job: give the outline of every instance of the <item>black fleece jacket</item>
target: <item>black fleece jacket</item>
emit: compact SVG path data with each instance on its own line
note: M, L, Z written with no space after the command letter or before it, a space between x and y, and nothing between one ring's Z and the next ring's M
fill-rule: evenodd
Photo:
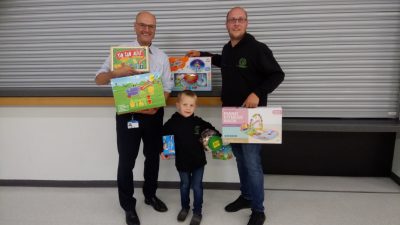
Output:
M233 48L230 41L223 48L222 55L205 52L200 52L202 56L212 56L212 64L221 68L222 82L222 88L221 99L224 106L242 106L249 94L254 93L260 98L259 106L267 106L267 95L276 89L284 79L284 73L274 57L272 52L265 44L258 41L250 34L246 33L242 40L236 45Z
M206 160L204 148L201 142L200 143L201 134L204 130L209 129L215 130L220 136L220 133L209 123L205 121L199 117L192 115L188 117L184 117L177 112L175 112L169 120L164 124L163 131L163 135L174 135L175 147L175 164L178 171L190 172L205 165L207 163Z

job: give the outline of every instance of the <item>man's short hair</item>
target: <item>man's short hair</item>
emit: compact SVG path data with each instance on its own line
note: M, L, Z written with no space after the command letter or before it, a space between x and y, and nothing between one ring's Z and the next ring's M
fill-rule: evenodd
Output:
M228 17L231 11L235 9L242 9L240 10L244 11L246 18L247 19L248 18L247 11L242 7L237 6L232 8L228 11L228 12L226 16L226 22L228 19Z

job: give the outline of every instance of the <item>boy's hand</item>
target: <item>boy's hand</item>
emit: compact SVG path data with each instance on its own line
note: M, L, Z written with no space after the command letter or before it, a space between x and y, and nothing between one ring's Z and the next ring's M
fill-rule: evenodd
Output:
M167 160L171 157L169 156L165 156L163 152L162 151L160 155L161 159Z

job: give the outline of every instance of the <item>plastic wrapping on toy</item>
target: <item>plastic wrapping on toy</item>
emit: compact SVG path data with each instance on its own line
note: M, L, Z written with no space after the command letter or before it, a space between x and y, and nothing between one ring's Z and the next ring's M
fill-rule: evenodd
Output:
M231 145L229 144L225 145L223 145L221 149L217 151L212 152L212 157L213 159L224 160L228 160L232 158L233 158L233 154Z
M205 150L213 152L218 151L222 148L222 140L220 136L219 136L217 132L211 129L206 129L201 133L201 137L200 141L203 145Z

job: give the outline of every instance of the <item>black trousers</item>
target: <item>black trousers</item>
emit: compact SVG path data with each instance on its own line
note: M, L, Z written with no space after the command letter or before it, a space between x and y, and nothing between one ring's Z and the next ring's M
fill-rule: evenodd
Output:
M135 208L136 200L133 196L134 192L133 175L133 170L140 146L141 139L143 142L143 153L145 157L144 168L144 178L143 193L146 199L155 196L158 178L160 156L159 155L162 150L162 132L164 109L160 108L155 115L133 114L116 115L116 120L117 144L119 156L117 179L119 199L121 207L126 211L128 211ZM128 129L128 122L133 119L139 122L139 127Z

